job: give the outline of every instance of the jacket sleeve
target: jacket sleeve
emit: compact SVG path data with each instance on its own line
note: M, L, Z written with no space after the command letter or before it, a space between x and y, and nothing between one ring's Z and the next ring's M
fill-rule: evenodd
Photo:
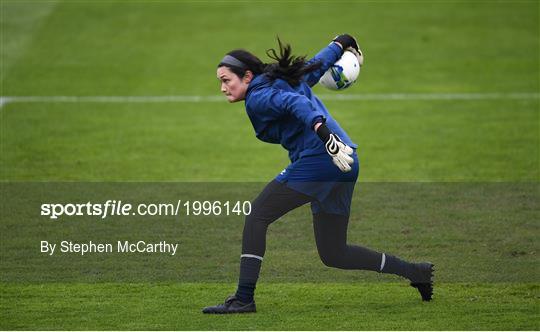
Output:
M323 113L315 107L312 103L306 96L296 93L289 92L283 91L279 91L279 96L275 99L286 109L287 113L288 113L293 115L311 129L313 128L314 124L322 119L324 121L325 118Z
M320 79L329 68L341 57L342 53L342 48L333 42L323 49L313 58L308 61L306 65L319 61L321 62L321 67L318 69L306 74L304 77L304 81L311 87L318 83Z
M256 98L256 102L247 104L248 114L256 130L265 127L262 123L267 123L278 119L289 114L292 115L310 128L318 121L325 120L324 114L314 106L306 96L293 92L275 89L271 89L271 91L267 91L262 98Z

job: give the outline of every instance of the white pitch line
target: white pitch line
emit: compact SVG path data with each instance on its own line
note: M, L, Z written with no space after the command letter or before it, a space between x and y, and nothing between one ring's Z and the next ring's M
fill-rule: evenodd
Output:
M390 93L386 94L358 94L350 95L346 94L334 95L320 95L321 99L326 100L479 100L502 99L540 99L540 93Z
M226 102L225 97L217 95L211 96L189 95L173 95L169 96L0 96L0 108L7 103L191 103L214 102ZM540 99L540 93L526 92L518 93L385 93L375 94L371 93L363 94L322 94L317 96L324 101L343 101L366 100L384 101L399 100L482 100L505 99Z

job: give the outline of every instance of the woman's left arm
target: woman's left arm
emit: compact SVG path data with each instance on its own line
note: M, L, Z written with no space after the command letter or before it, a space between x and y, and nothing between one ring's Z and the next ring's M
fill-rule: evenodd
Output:
M326 148L327 152L331 157L334 164L343 172L347 172L351 170L350 165L355 162L351 156L354 152L352 148L343 143L340 138L329 129L325 123L326 120L323 113L315 107L307 97L298 93L281 90L273 89L271 93L265 95L269 98L263 98L267 103L260 103L256 109L261 112L260 116L264 116L267 120L276 119L286 114L291 114L303 123L309 130L313 130L315 134L319 136Z
M277 90L272 102L274 108L281 108L287 113L291 114L305 124L309 128L313 130L316 123L325 121L324 114L314 106L310 100L305 96L294 92L290 92L281 90Z

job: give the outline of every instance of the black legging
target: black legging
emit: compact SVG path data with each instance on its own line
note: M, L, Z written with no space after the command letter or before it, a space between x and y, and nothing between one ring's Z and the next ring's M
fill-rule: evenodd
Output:
M349 216L323 213L318 213L313 215L314 232L319 255L323 263L328 266L344 269L357 269L379 271L381 263L381 254L367 248L347 244L347 232ZM314 198L290 189L285 185L274 180L269 183L252 203L251 214L246 217L243 233L242 254L248 254L264 257L266 246L266 235L268 226L273 222L288 212L294 209L314 200Z

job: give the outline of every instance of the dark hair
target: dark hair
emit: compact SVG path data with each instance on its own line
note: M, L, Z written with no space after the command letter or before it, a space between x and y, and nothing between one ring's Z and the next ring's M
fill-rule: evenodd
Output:
M228 63L221 62L218 64L218 68L223 66L227 67L240 78L244 77L247 70L250 70L254 75L258 75L264 72L266 65L257 57L251 53L245 50L241 49L237 49L227 53L226 55L229 55L235 58L245 65L247 68L232 65Z
M321 64L319 61L306 65L306 56L293 56L292 54L291 46L288 44L283 45L278 36L279 52L279 57L275 49L270 49L265 53L270 57L278 62L270 64L265 68L265 71L271 79L282 79L292 86L297 86L300 82L305 74L320 68Z
M293 56L290 44L284 45L278 37L279 53L274 49L267 50L266 53L270 58L277 61L277 63L265 64L257 57L248 51L241 49L234 50L226 54L235 58L245 65L245 67L232 65L228 63L220 62L218 68L222 66L226 66L241 79L249 69L255 75L266 73L271 80L282 79L292 86L297 86L305 74L320 68L321 64L319 61L306 65L306 56Z

